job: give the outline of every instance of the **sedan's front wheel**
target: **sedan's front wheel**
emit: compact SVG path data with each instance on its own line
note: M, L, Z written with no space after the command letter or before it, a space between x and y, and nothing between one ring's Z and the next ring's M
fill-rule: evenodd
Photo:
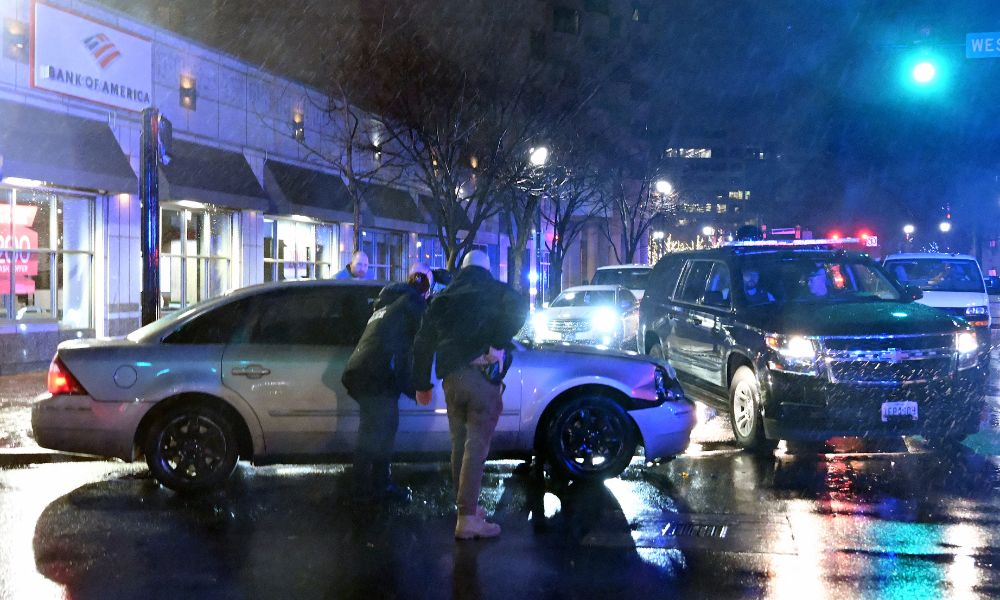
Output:
M144 448L147 464L153 476L164 485L178 492L196 492L210 490L223 484L234 471L238 458L237 436L231 420L221 411L214 407L186 404L168 410L157 418L150 428L145 439Z
M634 425L623 408L611 399L596 395L588 395L576 398L559 407L548 423L546 435L546 457L555 475L571 479L582 480L601 480L617 476L628 466L637 449L637 437Z

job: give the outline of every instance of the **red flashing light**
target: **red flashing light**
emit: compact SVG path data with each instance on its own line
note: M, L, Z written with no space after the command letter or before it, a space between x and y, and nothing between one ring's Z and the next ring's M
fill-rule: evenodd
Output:
M841 236L840 234L836 232L832 232L828 237L833 240L838 240L842 237Z
M50 394L55 395L83 395L87 393L82 386L66 367L57 354L50 364L47 377L47 389Z
M865 241L869 239L870 235L866 232L861 232L858 237L863 241Z

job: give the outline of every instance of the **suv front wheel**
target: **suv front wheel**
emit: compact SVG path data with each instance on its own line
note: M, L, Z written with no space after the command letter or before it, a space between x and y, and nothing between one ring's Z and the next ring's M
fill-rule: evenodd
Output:
M773 450L777 442L765 439L761 410L761 397L759 383L753 371L749 367L741 366L735 372L729 387L730 420L737 443L743 448L750 450Z

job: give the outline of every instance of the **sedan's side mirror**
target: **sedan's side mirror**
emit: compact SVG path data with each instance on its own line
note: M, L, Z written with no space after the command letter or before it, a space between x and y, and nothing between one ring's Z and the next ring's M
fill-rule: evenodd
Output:
M905 285L905 291L906 297L913 301L919 300L923 298L924 294L922 289L915 285Z

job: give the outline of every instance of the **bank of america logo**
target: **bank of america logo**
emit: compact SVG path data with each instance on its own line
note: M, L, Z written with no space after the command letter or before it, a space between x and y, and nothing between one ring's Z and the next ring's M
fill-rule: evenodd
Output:
M99 33L86 38L83 42L101 68L105 69L114 61L122 55L105 33Z

